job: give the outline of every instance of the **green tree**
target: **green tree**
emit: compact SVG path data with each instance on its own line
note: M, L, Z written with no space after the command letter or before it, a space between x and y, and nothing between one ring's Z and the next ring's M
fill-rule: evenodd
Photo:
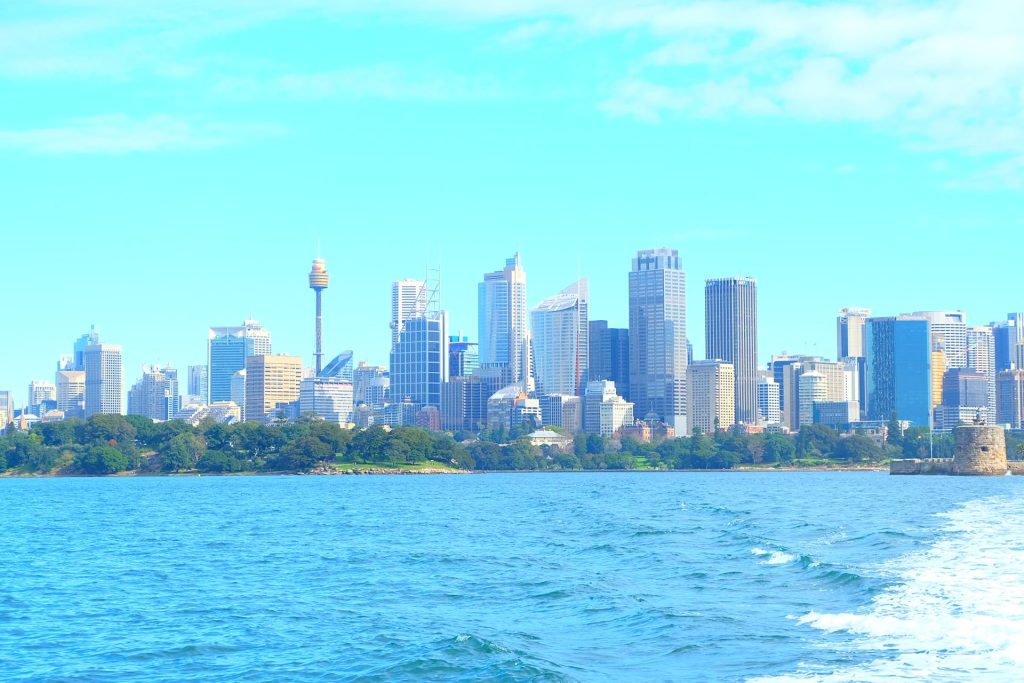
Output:
M66 420L51 422L40 422L33 427L33 431L40 435L44 445L65 448L72 446L76 443L76 432L84 422L76 417Z
M216 450L207 450L197 463L196 467L200 472L221 473L239 472L244 470L244 463L228 452Z
M127 470L129 466L129 459L118 449L110 446L96 445L86 449L76 455L74 462L75 468L84 473L101 475L110 474Z
M884 455L884 451L869 436L854 434L840 439L839 443L834 452L834 458L851 463L877 461Z
M346 450L346 456L349 461L359 463L373 462L384 453L387 439L387 433L381 426L373 426L355 434L350 441Z
M289 471L306 471L327 460L333 459L334 455L330 447L318 438L311 436L304 436L295 441L288 442L282 447L277 455L267 463L276 470Z
M110 414L98 414L92 416L80 426L80 432L78 440L79 444L90 445L104 444L116 447L127 444L134 445L137 434L136 428L125 416Z
M801 427L795 444L798 457L804 458L830 457L838 445L839 435L837 431L828 425L814 424Z
M168 444L160 451L161 466L164 471L177 471L194 469L199 461L206 451L206 445L202 438L196 434L186 432L182 432L172 438Z
M796 454L796 449L791 440L785 436L780 434L770 434L765 438L763 457L764 461L770 463L791 463Z

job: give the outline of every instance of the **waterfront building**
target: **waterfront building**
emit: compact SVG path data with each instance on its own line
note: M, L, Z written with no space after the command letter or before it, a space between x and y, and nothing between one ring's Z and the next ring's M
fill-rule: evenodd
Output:
M272 354L271 334L255 320L245 320L241 326L211 327L208 331L208 368L209 388L206 395L210 402L231 401L231 379L236 372L246 368L247 359L254 356L266 356Z
M732 364L719 360L696 361L688 367L688 385L687 390L689 414L689 424L694 434L699 429L701 433L710 434L716 431L730 429L736 422L735 392L736 388L735 369Z
M392 332L392 348L398 343L400 335L406 321L413 318L421 317L426 313L428 292L426 281L415 279L405 279L393 282L392 287L392 312L390 325Z
M200 403L205 404L209 404L209 369L207 365L193 365L188 367L188 394L197 397Z
M757 421L757 375L758 371L757 314L757 297L756 280L746 277L707 279L705 290L705 314L706 356L710 359L717 359L733 365L735 378L735 422L754 425Z
M574 444L574 437L545 429L532 432L526 437L534 447L549 447L560 451L567 452L572 451Z
M344 426L353 422L353 386L351 382L339 377L330 377L321 375L302 379L300 383L299 398L299 409L300 415L311 414L333 423Z
M685 277L677 250L671 249L640 250L633 260L629 280L629 339L630 393L638 416L645 420L657 420L669 423L679 433L687 433L686 371L688 356L688 344L686 330Z
M56 397L58 410L63 411L66 418L84 417L85 411L85 394L86 376L85 371L67 370L61 370L56 373Z
M478 286L478 316L479 360L480 366L503 370L502 378L505 384L517 384L527 389L532 372L530 361L528 318L528 309L526 299L526 275L518 252L506 261L505 267L501 270L485 274L483 280Z
M575 434L583 431L583 406L581 397L577 395L557 394L540 396L540 403L543 425L550 427L557 427L570 434Z
M289 404L298 403L300 396L300 385L302 377L302 362L300 357L281 354L279 355L259 355L246 357L245 378L245 420L262 422L277 415L283 411L287 413Z
M95 344L87 347L84 352L85 374L85 417L88 418L96 414L124 414L123 393L122 350L120 346L108 344Z
M782 417L780 395L780 387L771 374L765 373L758 377L758 400L759 422L763 424L781 424Z
M143 367L143 375L128 392L128 414L143 416L155 421L167 421L176 417L180 409L179 391L177 371L171 368L164 368L158 365Z
M626 399L630 401L629 382L629 328L611 328L606 320L590 320L589 325L589 337L588 372L589 380L610 380L616 383L618 393Z
M998 408L997 423L1008 426L1009 429L1018 430L1024 429L1024 370L1014 370L1001 371L997 376L998 399L997 404Z
M443 311L429 311L425 314L405 320L391 355L390 372L390 389L393 402L400 402L407 399L417 406L429 405L439 407L441 403L441 387L449 378L448 364L449 358L448 314Z
M899 316L870 318L867 327L867 371L866 376L868 403L866 412L869 420L886 421L892 419L907 421L916 426L930 426L932 411L931 362L932 335L929 320L925 318Z
M470 342L468 336L458 335L451 335L449 339L449 373L452 378L472 375L479 366L478 344L474 342Z
M531 313L533 338L534 372L538 394L581 394L588 378L589 358L588 288L587 279L582 279L542 302Z

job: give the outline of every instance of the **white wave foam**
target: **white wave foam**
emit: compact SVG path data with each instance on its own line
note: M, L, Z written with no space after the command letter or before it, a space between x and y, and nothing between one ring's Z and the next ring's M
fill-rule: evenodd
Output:
M760 548L755 548L751 550L752 554L758 557L765 557L766 559L760 563L761 565L776 566L788 564L798 559L796 555L780 551L771 551Z
M848 669L817 672L809 668L791 676L755 680L878 681L905 680L958 681L983 679L987 681L1021 681L1024 664L1024 539L1024 501L1004 498L973 501L943 515L948 519L939 540L927 549L898 558L882 567L897 583L875 598L864 613L825 614L813 613L801 617L798 622L827 633L846 633L855 636L847 648L863 653L878 652L877 658Z

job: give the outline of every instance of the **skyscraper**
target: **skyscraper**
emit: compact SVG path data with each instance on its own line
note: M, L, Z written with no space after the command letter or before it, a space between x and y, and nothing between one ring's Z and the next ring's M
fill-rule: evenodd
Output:
M503 369L502 379L507 384L516 384L525 388L529 383L531 373L529 349L528 311L526 299L526 274L521 263L520 255L516 253L512 258L507 259L505 269L485 274L478 288L479 359L481 367Z
M685 275L681 267L678 252L673 249L640 250L633 260L629 280L629 322L630 390L635 414L641 419L654 418L669 423L679 434L688 433L686 420L687 410L686 385L687 350L685 289Z
M541 302L531 313L533 335L534 371L538 394L581 395L588 380L589 356L588 289L587 279L582 279L557 294Z
M392 332L392 347L398 343L399 337L404 324L408 319L421 316L427 311L427 283L423 280L405 279L393 282L392 287L392 312L390 325Z
M84 417L84 408L86 377L85 371L65 370L56 372L56 381L57 409L65 413L65 418Z
M279 355L254 355L246 358L245 397L245 420L263 421L283 410L290 404L298 402L300 397L300 384L302 377L302 362L299 356Z
M316 377L321 374L323 357L322 346L322 292L329 286L329 275L323 259L318 256L313 261L312 267L308 277L309 287L315 291L315 343L314 364Z
M428 311L424 314L407 319L403 324L398 340L391 354L390 373L390 389L393 402L397 403L408 399L415 405L441 407L441 386L449 380L448 318L447 311Z
M56 388L54 384L48 381L40 380L34 380L30 382L28 389L28 407L34 408L48 402L56 403Z
M733 364L718 360L696 361L687 367L689 408L689 424L694 433L699 429L704 434L709 434L719 430L728 430L736 423L735 398L736 382Z
M629 330L625 328L611 328L606 320L591 320L589 327L589 380L601 380L606 379L615 382L617 390L626 400L630 400L629 381Z
M124 414L123 397L122 351L120 346L108 344L94 344L86 347L84 352L85 378L85 418L97 414Z
M449 338L449 373L452 378L472 375L479 365L478 345L474 342L470 342L468 336L452 335Z
M967 367L967 333L966 314L961 311L921 311L899 317L906 318L918 318L928 320L930 325L932 341L934 346L941 349L945 354L947 370Z
M271 334L255 320L246 320L242 326L220 327L211 327L208 332L208 365L209 383L208 398L211 403L231 400L231 377L238 371L246 368L246 359L253 356L271 355Z
M871 310L866 308L844 308L840 311L837 321L837 360L848 358L861 358L865 357L866 321L871 315Z
M753 278L734 278L707 279L705 291L705 312L706 354L708 358L725 361L734 367L735 379L735 418L738 423L755 424L757 420L757 375L758 371L757 352L757 302L756 283Z
M329 422L341 425L347 425L353 421L353 386L351 382L338 377L317 376L302 379L300 386L300 414L313 414Z
M337 378L352 383L354 378L353 351L347 349L331 360L320 372L318 376Z
M870 420L889 420L893 418L909 421L915 426L930 426L932 405L931 368L931 330L928 318L908 316L869 318L867 325L867 361L866 388L868 400L867 415Z
M995 349L996 372L1000 372L1011 369L1020 369L1017 360L1024 343L1024 313L1009 313L1006 321L993 322L990 326L993 330Z
M156 421L165 421L175 418L180 408L178 380L176 370L159 366L151 366L143 368L143 375L128 392L128 414L144 416Z
M207 365L194 365L188 367L188 394L198 397L200 403L209 404L209 374Z
M387 369L380 366L371 366L365 361L360 361L353 374L354 398L354 405L365 404L372 407L382 407L385 403L388 396L390 381Z
M780 396L780 386L770 373L765 373L758 378L758 398L759 420L762 424L771 425L781 424L782 418Z
M984 405L986 410L982 416L988 424L995 424L997 395L996 384L996 376L995 341L992 328L981 326L979 327L968 327L967 332L966 367L984 376L987 389L987 399Z
M0 390L0 431L6 432L7 426L13 422L13 399L11 391L7 390Z
M998 397L998 408L997 423L1005 425L1014 430L1024 429L1024 370L1005 370L1000 372L997 379Z
M70 369L78 371L85 371L85 359L84 361L85 352L88 346L99 344L99 335L94 325L92 325L88 333L84 334L75 341L73 348L73 365Z

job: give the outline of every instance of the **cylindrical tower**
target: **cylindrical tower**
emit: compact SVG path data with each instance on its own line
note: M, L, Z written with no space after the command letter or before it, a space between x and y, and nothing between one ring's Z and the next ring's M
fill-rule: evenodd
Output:
M952 473L956 475L1006 475L1008 468L1004 427L996 425L975 424L959 426L955 431L956 450L952 465Z
M313 260L312 268L309 274L309 287L314 290L316 298L315 351L315 366L316 376L321 375L322 365L322 291L328 287L329 281L329 276L323 259L318 257Z

